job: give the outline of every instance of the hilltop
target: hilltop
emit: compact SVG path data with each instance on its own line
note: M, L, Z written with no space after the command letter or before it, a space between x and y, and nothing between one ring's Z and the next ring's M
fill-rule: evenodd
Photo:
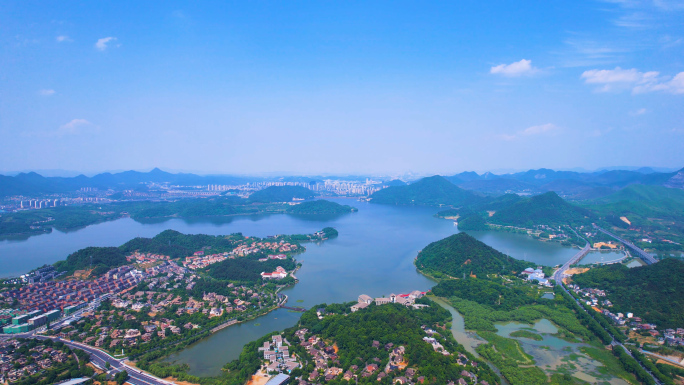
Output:
M371 195L372 202L379 203L401 205L424 205L428 206L449 205L458 206L475 202L482 199L479 195L462 189L440 176L436 175L431 177L424 178L414 183L404 186L393 186L378 191Z
M340 205L338 203L320 199L322 200L307 201L291 207L287 212L294 214L337 214L348 213L358 211L356 208L348 205Z
M543 194L524 199L498 211L490 218L490 221L497 224L519 226L531 226L542 223L549 225L559 225L587 223L596 216L588 210L571 204L565 201L554 192L548 192Z
M294 199L312 199L315 195L313 191L307 188L299 186L271 186L261 190L257 191L250 195L249 200L253 202L269 203L270 202L290 202Z
M587 272L573 276L573 282L583 288L598 288L606 291L607 297L614 305L611 311L624 313L631 312L641 317L647 322L654 323L660 328L684 328L684 282L681 278L684 274L684 261L671 258L667 258L655 264L630 269L621 264L615 264L593 268Z
M459 278L465 275L475 275L482 278L488 274L509 274L518 273L528 267L536 266L531 263L517 260L500 252L469 235L462 232L430 244L419 252L416 262L418 269L427 274L438 277L445 275L452 277Z

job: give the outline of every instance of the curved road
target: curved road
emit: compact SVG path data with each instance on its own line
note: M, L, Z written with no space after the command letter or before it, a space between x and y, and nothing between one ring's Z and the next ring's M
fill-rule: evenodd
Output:
M126 370L130 376L127 382L133 385L167 385L176 383L160 379L150 374L124 364L124 360L116 359L105 352L96 348L83 344L62 339L56 337L38 336L32 336L32 338L43 339L41 340L50 339L62 342L71 348L80 349L90 354L91 362L96 366L104 370L107 362L111 365L110 373L116 373Z

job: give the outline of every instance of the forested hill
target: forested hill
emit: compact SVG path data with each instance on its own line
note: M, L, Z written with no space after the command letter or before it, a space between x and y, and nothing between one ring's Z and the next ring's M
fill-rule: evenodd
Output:
M637 185L632 185L605 197L591 201L586 202L586 206L602 215L608 215L623 216L627 217L630 221L635 222L635 226L641 227L646 225L650 218L668 218L680 222L684 222L684 190L659 186Z
M416 262L418 269L428 274L439 278L444 275L460 278L464 275L475 275L482 278L488 274L511 274L518 273L526 268L536 266L531 263L518 260L504 254L467 234L462 232L430 244L419 253Z
M587 224L591 222L595 215L587 209L578 207L567 202L560 197L554 192L549 192L522 200L498 211L490 218L490 221L497 224L519 226L533 226L541 223L549 225Z
M473 203L482 199L480 196L472 192L461 189L441 176L434 176L425 178L406 186L391 186L371 194L372 202L379 203L401 205L423 205L430 206L447 205L458 206Z
M312 199L315 195L313 191L307 188L299 186L271 186L261 190L257 191L250 195L249 200L253 202L260 202L264 203L273 202L291 202L294 198L301 199Z
M302 315L297 325L282 331L282 337L291 343L290 352L294 352L305 363L304 367L293 370L292 375L307 378L313 373L318 375L315 363L321 356L320 349L330 353L334 367L339 367L343 372L326 382L330 384L393 384L403 377L402 384L409 380L411 384L438 385L456 383L470 373L476 375L478 380L493 385L499 384L500 380L488 365L466 351L464 347L456 342L450 332L443 333L441 329L451 321L450 313L437 304L424 298L417 301L428 306L421 309L415 309L397 304L373 305L353 313L349 311L352 303L345 304L317 305ZM272 338L270 334L244 346L239 359L227 364L224 371L239 378L234 383L243 383L259 368L263 355L257 349ZM442 354L422 338L429 337L424 328L440 331L430 335L450 354ZM302 340L294 333L299 330L303 331L302 337L305 341L311 337L320 338L320 345L306 349L302 344ZM403 364L388 366L391 354L400 354L401 350L393 349L403 349L403 355L395 361ZM354 377L351 381L342 380L342 375L349 370ZM319 317L316 313L321 307L325 316ZM373 375L366 375L367 369Z
M631 312L648 322L655 323L660 328L684 328L684 272L684 261L669 258L652 265L633 268L628 268L621 264L615 264L594 268L585 273L573 276L573 282L583 288L598 288L606 291L608 299L614 304L612 312Z
M356 208L348 205L340 205L338 203L320 199L322 200L307 201L293 206L288 209L288 212L294 214L340 214L358 211Z

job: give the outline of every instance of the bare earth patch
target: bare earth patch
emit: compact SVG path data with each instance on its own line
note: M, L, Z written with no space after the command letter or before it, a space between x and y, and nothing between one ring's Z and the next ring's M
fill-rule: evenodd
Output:
M565 274L569 275L580 274L585 272L589 270L589 268L571 268L566 271Z

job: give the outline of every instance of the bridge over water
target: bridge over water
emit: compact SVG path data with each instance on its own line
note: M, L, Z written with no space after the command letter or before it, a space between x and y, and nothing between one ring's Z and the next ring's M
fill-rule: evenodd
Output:
M653 264L658 262L654 257L630 242L621 238L614 234L600 227L593 223L594 228L615 239L622 243L629 248L634 251L637 255L639 257L648 265Z

